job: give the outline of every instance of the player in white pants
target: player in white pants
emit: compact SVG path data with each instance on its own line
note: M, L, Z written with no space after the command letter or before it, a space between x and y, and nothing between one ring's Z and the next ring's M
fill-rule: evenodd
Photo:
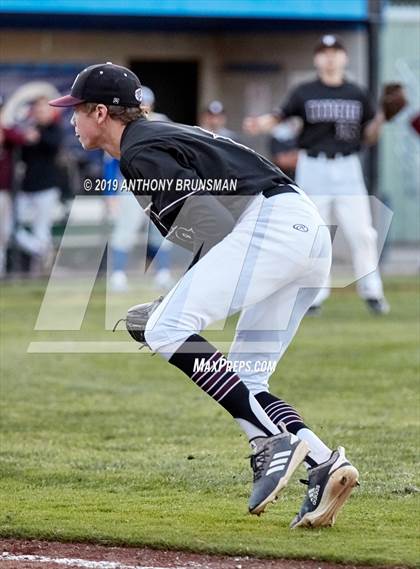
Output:
M268 373L256 374L254 363L262 360L277 363L291 341L303 317L329 272L331 260L331 248L329 232L313 203L294 185L299 195L283 194L266 198L261 194L253 200L239 219L234 230L216 245L191 268L168 294L149 319L145 336L150 348L169 359L192 333L197 333L237 312L241 313L229 357L232 361L244 359L247 354L248 370L241 370L241 376L252 393L268 390ZM220 263L220 259L230 259L228 264Z
M369 200L357 154L362 144L373 144L377 142L384 117L382 112L375 113L369 96L363 89L345 78L345 69L348 59L344 45L337 36L325 35L315 47L314 64L318 73L318 79L297 86L289 95L285 103L275 112L257 117L247 117L244 122L244 129L249 135L270 131L280 120L296 115L302 119L303 125L299 140L300 150L295 179L315 203L326 223L330 224L332 209L334 209L339 225L350 245L358 293L366 302L369 309L376 314L385 314L390 310L384 295L381 279L378 269L378 257L376 232L372 224ZM328 278L312 306L312 313L319 312L322 303L330 294L330 279Z
M82 71L73 84L71 94L52 101L52 105L74 107L73 125L84 149L101 148L120 161L121 172L134 189L139 201L163 236L193 250L193 260L186 273L164 299L134 307L128 313L143 317L141 329L127 328L135 339L146 344L187 375L194 383L231 414L246 434L252 447L251 465L254 475L253 490L249 502L249 513L260 515L286 485L300 463L305 460L308 470L308 492L292 526L318 527L332 525L337 513L357 482L358 472L346 459L342 448L333 451L308 427L295 409L268 391L268 373L259 364L277 363L293 337L303 316L317 294L317 289L326 278L330 268L331 248L329 233L313 203L273 164L250 149L197 127L147 120L138 104L142 101L140 80L129 70L109 63L91 66ZM202 329L237 312L242 312L229 360L201 335Z
M52 246L52 239L51 230L54 219L54 210L57 205L59 196L59 188L53 187L33 192L19 192L17 195L17 219L20 226L16 233L16 241L21 248L29 254L44 257L48 254ZM29 231L23 226L27 224L31 226L31 231Z
M308 156L306 152L302 150L299 154L296 172L296 182L303 187L317 207L326 224L331 225L331 216L333 209L339 226L343 232L350 246L357 283L357 289L361 298L366 300L375 299L382 299L381 304L371 303L373 307L382 308L382 313L387 311L381 278L378 270L377 233L373 226L369 200L359 159L355 154L330 159L321 155L315 158ZM314 302L313 306L320 306L330 293L330 275L321 289Z

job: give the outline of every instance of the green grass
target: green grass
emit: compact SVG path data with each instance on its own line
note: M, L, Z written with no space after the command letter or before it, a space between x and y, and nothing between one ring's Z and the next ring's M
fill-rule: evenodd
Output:
M387 318L372 318L351 289L336 290L320 319L306 319L272 379L271 390L297 406L309 424L331 445L343 444L360 471L361 483L332 529L290 532L288 525L299 506L305 488L294 478L283 497L260 518L246 515L251 475L246 457L249 452L247 442L232 419L179 372L158 357L141 354L27 354L28 343L35 340L126 340L124 331L113 335L103 330L103 287L97 285L81 332L42 332L33 330L45 287L44 283L3 285L2 299L1 416L0 462L0 535L61 540L80 540L236 554L314 559L356 563L416 564L419 560L417 455L419 406L417 393L419 369L417 360L419 307L418 287L414 278L388 280L386 292L394 310ZM216 341L231 337L232 325L223 333L208 333ZM130 306L132 298L121 302Z

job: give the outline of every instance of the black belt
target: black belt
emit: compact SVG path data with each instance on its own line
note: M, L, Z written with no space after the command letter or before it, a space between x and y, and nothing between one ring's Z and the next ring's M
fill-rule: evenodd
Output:
M275 195L287 193L298 193L296 190L289 185L281 185L283 186L278 186L264 190L262 193L266 198L269 198Z
M324 156L329 159L334 159L340 157L344 157L352 154L354 153L349 151L341 152L329 152L321 151L307 150L306 152L307 156L314 158L316 158L320 156Z

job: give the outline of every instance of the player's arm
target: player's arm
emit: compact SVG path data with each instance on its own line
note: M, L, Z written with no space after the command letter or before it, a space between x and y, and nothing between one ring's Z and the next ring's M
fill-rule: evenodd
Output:
M366 145L374 145L378 142L383 126L385 122L385 117L383 112L379 110L373 118L365 124L363 131L363 143Z
M284 119L294 116L302 116L302 104L299 87L297 87L289 94L285 102L281 106L269 113L258 116L249 116L244 119L243 124L243 129L246 134L251 135L265 134L269 132Z
M260 134L264 134L270 132L282 119L280 114L267 113L263 115L257 116L250 116L246 117L243 121L243 131L247 134L253 136Z
M379 138L384 120L383 114L381 109L377 109L373 99L368 91L363 88L360 88L360 101L362 105L361 134L361 142L366 145L372 145L376 144Z

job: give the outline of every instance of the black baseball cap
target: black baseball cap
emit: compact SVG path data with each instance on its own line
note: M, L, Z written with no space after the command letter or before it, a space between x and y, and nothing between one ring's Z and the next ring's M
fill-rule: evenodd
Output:
M334 35L330 34L326 34L321 37L318 41L314 48L314 52L315 54L325 49L332 48L340 50L346 51L345 45L339 36Z
M50 105L56 107L71 107L85 102L100 103L108 105L117 105L125 107L134 107L140 105L142 98L142 90L139 78L131 71L127 68L107 62L108 63L94 65L87 67L78 74L71 88L71 94L49 101Z

